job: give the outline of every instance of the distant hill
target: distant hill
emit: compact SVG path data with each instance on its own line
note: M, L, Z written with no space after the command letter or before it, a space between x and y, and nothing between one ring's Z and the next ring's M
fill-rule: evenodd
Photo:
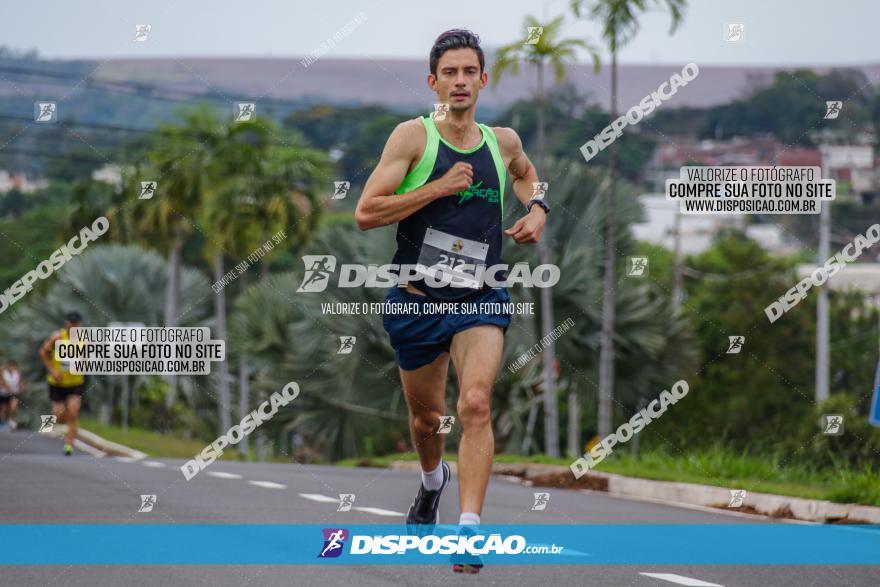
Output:
M434 98L425 81L428 72L426 60L354 59L323 58L305 68L296 59L234 59L181 58L177 59L133 59L113 60L101 66L98 72L99 77L178 84L195 88L214 87L252 97L263 95L283 99L304 99L315 98L337 102L381 103L389 106L430 108ZM770 82L775 72L783 68L703 66L697 79L675 98L675 106L707 107L728 102ZM619 66L620 106L634 104L685 64L668 65L623 65ZM506 77L496 91L484 91L480 98L481 104L496 109L528 96L534 87L535 72L524 66L518 76ZM610 66L604 65L598 75L587 65L570 66L568 79L582 92L588 92L606 108L610 100ZM880 71L880 64L857 68L873 79ZM829 68L814 68L818 73Z
M80 62L40 61L25 66L54 71L61 70L77 76L61 81L50 92L67 93L87 71L99 82L134 82L171 88L184 99L193 94L211 92L218 100L265 99L293 104L275 104L280 107L318 103L356 104L375 103L402 110L430 110L435 96L426 85L427 65L425 60L403 59L336 59L324 57L305 68L298 59L258 58L181 58L113 59L102 62ZM706 107L726 103L770 82L780 67L747 67L701 66L699 77L678 94L670 106ZM683 64L664 65L620 65L620 107L624 109L637 103L674 72L680 71ZM487 118L515 101L530 95L534 87L534 71L524 66L518 76L506 77L497 90L486 89L480 96L481 114ZM610 71L606 64L597 75L588 64L570 66L568 79L582 92L591 94L594 100L607 108L610 94ZM19 88L37 87L40 79L14 77ZM880 74L880 65L857 67L873 80ZM0 84L0 96L18 92L8 84ZM828 71L828 67L816 67L817 72ZM141 88L139 95L151 94Z

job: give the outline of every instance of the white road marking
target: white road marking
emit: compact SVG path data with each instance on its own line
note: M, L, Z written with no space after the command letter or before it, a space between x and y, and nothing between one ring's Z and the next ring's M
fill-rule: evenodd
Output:
M141 463L145 466L153 468L165 468L166 464L161 462L155 461L144 461Z
M139 460L131 457L116 456L118 457L114 457L114 460L124 463L133 463L138 461Z
M216 471L209 471L207 474L214 477L225 479L241 479L242 475L235 474L231 473Z
M697 579L690 578L675 574L667 573L650 573L640 572L641 575L655 578L671 582L676 584L694 587L724 587L716 583L707 582Z
M248 483L256 486L266 488L281 489L285 489L286 485L281 484L267 481L248 481Z
M353 507L352 509L374 514L382 516L399 517L406 515L400 512L397 512L380 508L368 507Z
M298 495L303 498L318 502L327 503L339 503L339 499L327 496L321 494L299 493Z
M381 508L356 506L351 509L376 515L392 517L400 517L406 515L403 513L389 510ZM299 496L309 500L324 503L331 503L338 504L340 499L321 494L299 493Z

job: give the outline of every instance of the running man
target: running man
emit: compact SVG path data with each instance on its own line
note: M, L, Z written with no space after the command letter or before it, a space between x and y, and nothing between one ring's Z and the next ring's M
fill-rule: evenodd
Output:
M442 120L428 116L400 123L389 136L378 164L366 184L356 210L356 221L361 231L397 223L397 249L393 264L456 269L501 264L502 231L518 244L536 243L541 236L549 208L543 201L530 199L538 177L515 130L476 123L474 118L478 95L488 82L483 51L474 33L457 29L441 33L431 49L427 82L441 104L449 105ZM503 352L504 334L512 319L509 313L386 315L382 318L396 354L408 408L410 433L420 458L422 483L407 515L407 524L438 524L440 495L450 480L450 468L442 459L444 435L438 433L445 406L445 389L450 358L457 372L459 395L455 413L462 428L458 459L461 526L479 524L494 454L494 440L490 416L491 392ZM436 285L443 282L406 272L407 286L390 288L385 303L440 301L476 303L507 303L510 299L506 289L477 285L473 289ZM504 191L507 171L512 179L513 192L529 211L506 230L502 229ZM455 571L477 572L482 565L454 565Z
M82 327L82 318L78 312L73 311L67 314L64 328L55 332L46 339L39 351L40 357L48 372L47 379L49 386L49 396L57 423L66 423L68 427L64 449L65 455L70 456L73 452L73 443L76 436L78 423L78 416L81 406L82 396L85 391L85 379L83 374L74 374L70 372L70 361L60 361L55 356L55 342L59 340L70 341L70 335L69 328Z
M25 386L18 369L16 361L10 359L0 372L0 420L5 420L10 430L13 431L17 428L17 412L19 403L18 396Z

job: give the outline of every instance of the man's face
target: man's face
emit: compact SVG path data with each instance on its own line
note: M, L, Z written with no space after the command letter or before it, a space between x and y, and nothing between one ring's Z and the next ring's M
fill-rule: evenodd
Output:
M69 320L65 320L65 326L68 330L75 327L79 327L83 326L81 321L73 322Z
M439 103L449 103L451 111L464 111L475 106L480 89L486 86L488 79L488 74L480 71L479 59L475 50L468 48L447 50L441 57L438 63L436 77L432 74L428 76L428 84L437 94Z

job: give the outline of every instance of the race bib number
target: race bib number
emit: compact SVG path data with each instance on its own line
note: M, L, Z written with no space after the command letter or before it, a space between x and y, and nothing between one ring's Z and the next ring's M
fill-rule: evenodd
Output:
M454 283L456 286L477 289L481 284L475 276L478 267L484 267L489 248L489 244L462 238L430 228L426 232L421 248L416 270L420 274L427 279L446 284Z

